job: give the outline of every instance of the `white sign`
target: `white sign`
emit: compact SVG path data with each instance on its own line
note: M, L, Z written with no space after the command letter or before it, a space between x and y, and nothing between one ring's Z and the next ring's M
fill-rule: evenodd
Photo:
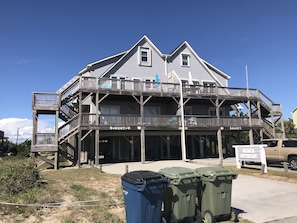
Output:
M129 126L110 126L110 130L131 130L131 127Z
M237 168L240 169L242 161L253 162L261 162L262 165L264 165L264 173L267 173L267 167L265 151L264 147L268 146L267 145L261 144L257 145L233 145L233 148L235 148L236 162Z

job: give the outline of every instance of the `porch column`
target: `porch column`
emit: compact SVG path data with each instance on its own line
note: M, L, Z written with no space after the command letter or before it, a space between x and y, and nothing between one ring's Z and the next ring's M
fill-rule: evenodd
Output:
M99 166L99 155L100 153L99 152L100 148L99 137L100 139L99 130L98 128L96 131L95 129L95 165L98 166Z
M134 137L133 135L130 143L131 145L131 160L134 160L134 149L135 151L134 146Z
M220 124L220 116L219 107L220 109L219 99L216 99L216 103L215 101L216 107L217 124L218 128L217 133L218 144L219 160L219 166L223 167L223 159L222 142L222 128Z
M250 145L254 144L253 134L252 125L252 121L251 106L251 102L252 101L248 100L248 109L249 125L249 129L250 127L249 133L249 137Z
M202 136L199 136L199 140L200 154L200 158L204 158L205 157L204 150L204 140Z
M185 161L186 161L187 157L186 148L186 144L185 127L185 123L184 110L183 101L183 97L182 90L183 92L181 80L180 82L180 93L181 97L180 99L181 121L181 148L182 160Z
M59 112L57 109L55 117L55 146L57 146L57 150L58 148L57 152L55 152L54 164L54 168L56 171L59 167L59 152L58 137L58 122L59 116Z
M141 163L144 163L145 161L145 137L144 120L144 110L143 95L141 95L140 98L140 105L141 121L141 130L140 134L141 144Z
M258 115L258 122L260 123L262 119L261 114L261 108L260 101L257 101ZM264 139L263 138L263 130L261 127L260 132L260 140Z
M95 139L94 141L95 145L94 147L95 151L94 155L95 153L95 166L99 166L99 157L100 151L99 153L100 146L100 142L99 142L100 140L99 129L96 129L95 132ZM96 100L96 120L95 122L97 127L98 127L100 123L99 122L99 94L97 91L95 96ZM98 84L98 81L97 82Z
M167 151L167 157L169 160L171 156L170 149L170 136L168 136L166 137Z
M81 153L82 141L81 143L82 133L80 129L79 130L77 142L78 145L77 146L78 149L77 154L77 167L81 167Z
M77 166L80 167L81 165L81 157L82 141L81 143L82 133L81 127L82 119L82 92L79 92L78 101L79 105L79 109L78 126L78 131L77 148Z
M223 167L223 159L222 144L222 131L220 127L217 132L218 145L219 157L219 166L222 167Z

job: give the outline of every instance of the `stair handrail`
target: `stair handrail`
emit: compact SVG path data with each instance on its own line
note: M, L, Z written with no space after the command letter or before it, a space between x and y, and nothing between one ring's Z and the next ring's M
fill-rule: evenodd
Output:
M61 101L62 101L66 98L68 97L66 96L74 95L79 89L79 81L80 77L79 76L75 76L56 92L59 93L60 93L61 97Z
M68 121L63 124L63 125L59 127L58 131L59 139L60 139L66 136L72 132L79 127L79 117L80 115L78 114L72 118Z
M275 103L262 92L263 91L258 90L259 94L258 92L258 95L263 105L266 106L271 109L273 104Z
M274 134L274 129L271 122L263 118L262 121L263 128L267 134L268 133L270 136L270 137L274 137L275 133Z
M68 118L69 119L73 118L76 114L77 115L78 114L74 112L69 106L70 105L64 104L60 107L60 113L61 113L65 114Z

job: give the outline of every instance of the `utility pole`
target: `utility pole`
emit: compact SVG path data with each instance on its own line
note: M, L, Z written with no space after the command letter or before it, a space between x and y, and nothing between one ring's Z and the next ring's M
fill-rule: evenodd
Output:
M19 133L19 129L18 127L17 132L16 145L18 145L18 137Z

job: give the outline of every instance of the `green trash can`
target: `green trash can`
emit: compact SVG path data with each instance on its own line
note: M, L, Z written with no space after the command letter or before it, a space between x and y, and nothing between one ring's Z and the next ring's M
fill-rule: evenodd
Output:
M197 185L200 180L200 176L192 169L181 167L168 167L160 170L159 172L168 178L170 182L169 186L165 188L164 193L164 216L167 222L176 222L188 219L194 219L194 222L197 222L197 210L200 212L197 208ZM202 220L201 215L198 214L201 219L199 222L203 221Z
M199 205L202 216L204 218L204 222L211 223L215 222L216 219L225 220L230 220L231 216L231 204L232 184L232 180L237 179L237 174L229 169L218 167L201 167L194 170L201 176L201 183L198 188L197 192Z

